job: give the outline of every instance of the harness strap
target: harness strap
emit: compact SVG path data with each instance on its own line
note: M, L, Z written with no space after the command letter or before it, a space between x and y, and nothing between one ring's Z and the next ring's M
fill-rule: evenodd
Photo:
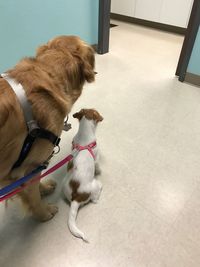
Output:
M40 128L38 131L37 136L36 134L36 138L39 138L46 139L51 142L54 146L58 146L60 142L61 138L60 138L53 133L48 130L44 129L45 128Z
M96 142L96 141L93 142L88 145L84 146L78 145L80 144L74 144L76 143L72 142L72 149L77 149L78 151L87 150L88 150L94 159L95 161L95 156L93 151L92 149L97 145Z
M33 117L31 105L27 98L24 90L22 85L11 78L9 76L7 73L4 73L0 76L5 79L11 87L15 93L22 108L24 116L27 126L28 130L28 134L24 142L18 159L13 166L12 169L20 166L27 156L30 151L33 144L37 138L40 138L45 139L51 142L54 146L58 146L60 141L60 138L53 133L48 130L39 127L37 123L34 119Z
M12 169L19 167L25 159L30 151L36 139L39 138L45 139L51 142L54 146L58 146L61 139L59 138L51 132L45 129L41 128L33 130L31 133L30 132L27 136L25 140L19 157L17 161L13 166Z
M11 87L15 93L22 108L25 120L27 124L29 131L30 132L34 129L40 128L39 127L33 117L31 105L29 101L28 101L24 90L22 85L14 80L15 79L10 78L8 74L7 73L3 73L2 75L1 73L1 77L5 79Z

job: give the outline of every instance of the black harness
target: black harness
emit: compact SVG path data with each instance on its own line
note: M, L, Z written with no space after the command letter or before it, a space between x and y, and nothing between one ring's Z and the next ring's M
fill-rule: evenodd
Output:
M24 141L20 154L18 159L13 166L12 169L19 167L21 165L28 155L34 143L38 138L45 139L52 143L54 146L59 146L60 138L50 131L39 127L37 123L34 119L33 117L31 105L28 100L26 96L25 92L21 84L17 82L8 75L9 74L3 73L5 74L1 74L1 77L5 79L11 87L15 93L18 99L23 111L28 131L28 134Z
M49 141L55 146L59 146L60 141L61 139L57 136L55 135L51 132L45 129L41 128L37 128L37 129L32 130L26 137L24 142L18 159L13 166L12 169L19 167L23 162L28 155L35 141L39 138L45 139Z

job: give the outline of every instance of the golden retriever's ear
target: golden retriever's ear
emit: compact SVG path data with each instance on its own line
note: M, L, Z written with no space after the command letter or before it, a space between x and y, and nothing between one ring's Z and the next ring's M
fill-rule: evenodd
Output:
M36 57L42 55L47 49L48 51L48 45L43 45L39 47L38 46L36 53Z
M73 117L78 119L80 121L84 115L84 110L83 109L81 110L80 111L75 113L74 115L73 113Z
M95 60L94 51L92 47L90 46L85 46L81 53L80 51L78 52L76 51L71 54L76 58L79 65L82 73L82 77L84 78L84 82L85 80L89 83L93 82L95 79L95 71L94 73Z
M90 64L91 63L89 63L85 61L83 64L82 69L83 67L83 74L85 78L85 80L89 83L93 82L95 79L95 74L93 68Z
M90 83L94 81L95 79L95 74L94 70L95 64L95 57L94 53L95 55L94 49L90 46L87 47L87 52L85 56L84 55L82 59L83 61L83 71L86 81Z

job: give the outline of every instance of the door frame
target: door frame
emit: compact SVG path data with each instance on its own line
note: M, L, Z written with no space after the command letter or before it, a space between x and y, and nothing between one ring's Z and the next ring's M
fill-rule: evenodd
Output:
M99 15L98 34L98 40L97 53L102 54L108 53L109 51L109 45L110 27L110 16L111 0L99 0Z
M183 82L185 79L186 74L188 66L192 52L196 38L199 29L200 23L200 1L198 0L194 0L192 9L189 21L184 40L181 52L179 59L178 65L176 71L176 76L179 76L179 81Z

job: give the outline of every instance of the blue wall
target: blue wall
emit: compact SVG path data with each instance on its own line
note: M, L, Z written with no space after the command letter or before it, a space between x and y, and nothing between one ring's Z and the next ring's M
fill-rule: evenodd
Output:
M194 46L190 60L188 67L187 72L192 73L198 75L200 75L200 28L199 28L197 36L195 42Z
M45 43L50 39L58 35L78 35L87 42L91 44L97 44L98 40L98 8L99 0L0 0L0 73L11 67L20 59L25 56L33 56L38 45Z

